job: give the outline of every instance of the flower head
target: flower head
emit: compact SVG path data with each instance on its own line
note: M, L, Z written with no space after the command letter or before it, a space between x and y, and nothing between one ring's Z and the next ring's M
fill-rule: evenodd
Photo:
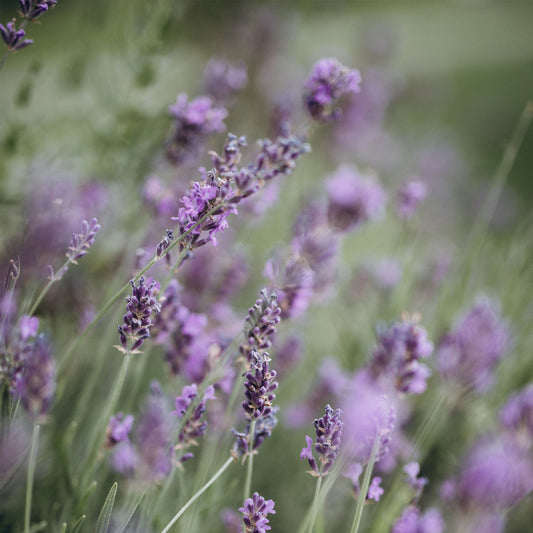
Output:
M424 201L427 195L427 186L422 180L414 179L404 183L398 191L397 198L396 208L398 216L403 219L409 219L413 217L420 204Z
M265 533L272 528L269 525L268 514L275 514L274 507L275 504L273 500L266 500L256 492L252 496L253 497L247 499L239 510L243 515L243 521L245 528L241 533Z
M404 509L400 518L395 523L390 533L443 533L445 528L445 524L439 511L436 508L428 509L423 515L419 508L413 505L411 505Z
M113 446L121 442L128 440L128 435L131 430L133 424L134 418L131 414L124 416L123 412L111 417L106 432L106 438L108 445Z
M210 96L216 101L220 102L229 100L233 97L235 93L243 89L246 85L248 81L246 67L241 64L232 64L223 59L212 58L208 63L205 69L204 76L204 92Z
M313 67L309 77L305 85L304 96L305 105L311 117L318 121L325 122L338 119L341 114L340 109L334 107L337 99L345 94L352 93L356 93L360 91L359 85L361 78L359 71L355 69L350 69L344 66L337 60L333 58L325 58L318 61Z
M79 259L85 255L94 243L96 234L100 228L96 218L92 218L90 222L83 220L81 224L82 228L80 233L73 233L69 246L67 250L66 256L72 263L77 264L77 259Z
M272 409L272 403L275 398L274 391L278 388L278 383L274 380L276 377L276 372L269 369L270 358L268 352L260 352L252 351L250 357L250 366L248 371L244 374L245 380L244 386L246 399L242 404L248 418L252 420L256 420L269 414Z
M57 0L18 0L20 8L20 14L29 20L33 20L37 18L46 12L50 8L57 4Z
M24 39L25 33L23 29L16 30L15 23L14 21L7 23L6 28L0 23L0 34L5 44L9 50L19 50L33 44L33 40L28 39Z

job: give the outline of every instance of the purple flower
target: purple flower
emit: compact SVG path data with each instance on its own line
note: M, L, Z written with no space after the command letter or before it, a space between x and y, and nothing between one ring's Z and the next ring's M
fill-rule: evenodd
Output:
M409 219L413 217L420 204L424 201L427 195L427 188L425 182L415 179L414 180L408 181L403 184L398 191L397 198L396 208L398 216L403 219Z
M531 460L515 443L503 437L487 437L479 440L474 446L468 455L463 465L458 485L458 496L462 505L493 512L510 508L527 495L533 488L533 464Z
M379 486L383 478L377 476L373 478L368 490L367 499L372 499L377 502L379 501L380 497L384 493L384 489Z
M77 260L85 255L94 243L96 233L99 231L100 227L96 218L92 218L89 223L84 219L81 224L82 228L80 233L73 233L69 246L67 250L66 256L72 263L77 264Z
M520 391L512 395L508 400L500 412L500 421L503 427L512 435L516 438L517 442L525 448L530 448L533 444L533 384L530 384Z
M394 323L388 328L381 328L378 332L378 343L372 352L370 367L372 373L376 378L400 392L411 394L420 394L426 390L426 380L430 373L430 369L418 360L427 357L433 352L433 344L428 340L426 330L418 324L417 320L404 317L403 321Z
M22 371L18 376L16 382L16 394L21 400L22 404L31 416L37 418L45 414L50 409L55 391L55 365L52 355L49 341L41 334L31 346L22 363Z
M269 364L270 358L268 352L260 352L252 351L250 355L250 366L248 371L244 374L245 380L244 385L246 399L242 405L248 418L252 420L256 420L269 414L272 408L272 403L275 398L274 391L278 388L278 383L274 380L276 377L276 372L269 369Z
M106 438L108 446L114 446L124 441L129 440L128 435L131 430L133 424L134 418L132 415L128 415L124 416L122 412L116 415L111 417L106 432Z
M304 100L308 111L313 119L325 122L338 119L341 114L340 109L334 107L337 99L345 94L352 93L356 93L360 91L359 85L361 78L359 71L354 69L352 70L344 66L337 60L333 58L326 58L320 60L314 65L310 75L305 85L304 96Z
M33 44L33 40L27 39L23 39L25 35L25 31L22 29L16 31L15 22L14 20L7 23L6 28L0 23L0 34L2 37L2 39L9 50L20 50L32 44Z
M258 449L265 440L271 436L272 432L276 426L278 421L277 416L279 409L277 406L273 406L268 414L263 416L256 420L253 438L252 437L253 447L252 451ZM232 454L235 458L245 456L250 452L249 447L251 421L249 420L243 434L232 429L232 431L236 439L233 449Z
M204 76L204 92L210 96L216 101L220 102L229 100L233 97L235 93L243 89L246 85L248 81L246 67L242 64L232 64L223 59L212 58L208 63L205 69Z
M328 210L328 217L331 227L337 231L346 232L366 222L377 219L382 215L386 202L385 191L374 177L361 175L356 168L344 165L340 167L334 174L330 176L326 183L329 201Z
M39 325L39 318L30 316L24 314L19 321L19 326L20 336L23 341L27 340L31 337L36 337L38 331Z
M125 476L133 476L139 465L139 456L132 443L128 440L124 440L117 445L113 450L113 452L110 458L110 465L113 470Z
M445 526L444 522L439 511L433 508L426 511L423 515L418 507L411 505L404 509L400 518L395 523L390 533L443 533Z
M33 20L37 18L47 11L51 7L55 6L57 4L57 0L18 0L20 8L20 14L29 20Z
M509 345L510 337L508 328L502 319L496 306L488 300L480 299L461 319L455 326L453 330L440 341L438 348L438 368L442 378L451 379L467 387L472 388L479 394L489 389L493 381L493 373L496 366L503 357L506 349Z
M251 362L251 355L253 351L265 351L272 345L272 341L276 334L276 327L279 323L281 319L281 309L277 303L277 295L273 292L268 293L267 289L263 289L260 297L252 308L249 309L245 324L245 334L246 343L240 345L239 349L241 354L246 358L247 362Z
M303 448L300 457L302 460L307 459L312 470L309 472L316 477L321 477L326 475L333 465L340 450L342 431L344 425L341 419L341 409L333 410L328 404L325 409L325 413L323 417L314 421L316 440L314 444L314 449L318 456L319 467L313 456L312 449L313 442L312 438L306 435L306 440L307 446Z
M243 515L243 521L245 528L241 533L264 533L269 530L271 530L267 516L269 514L275 514L274 507L275 504L273 500L266 500L256 492L252 496L252 498L247 499L239 510Z
M420 470L420 464L416 462L412 462L405 465L403 470L407 475L407 480L410 486L414 489L415 493L414 501L418 501L420 498L424 489L428 482L428 479L424 477L418 477Z
M202 147L209 136L225 130L224 120L229 112L223 107L216 107L210 97L201 96L189 101L186 94L182 93L178 95L176 103L169 107L169 111L174 120L174 130L167 148L167 155L174 164L181 164L194 158Z
M144 277L141 277L137 286L133 280L129 281L132 287L132 295L126 297L127 304L126 308L127 312L123 317L123 325L118 326L119 333L122 351L133 353L141 346L146 338L150 337L150 329L153 325L152 319L152 315L160 311L160 306L156 299L156 282L152 281L148 287L145 283ZM128 348L128 339L132 345Z

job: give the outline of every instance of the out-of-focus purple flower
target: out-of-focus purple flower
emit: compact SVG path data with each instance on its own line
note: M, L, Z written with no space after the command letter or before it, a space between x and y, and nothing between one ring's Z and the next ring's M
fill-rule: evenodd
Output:
M474 446L468 455L463 465L457 487L457 492L460 504L468 508L484 509L491 512L503 510L510 508L527 495L533 488L533 464L530 458L513 442L503 437L487 437L479 440Z
M90 222L83 220L81 224L82 228L80 233L73 233L70 243L67 250L66 256L72 264L77 264L77 259L79 259L85 255L94 243L96 234L100 228L96 218L92 218Z
M21 339L24 341L31 337L36 337L39 327L39 318L30 316L24 314L19 321L19 328Z
M482 299L477 302L459 321L450 333L444 336L439 344L437 354L439 372L444 379L451 379L469 388L473 388L477 393L483 393L492 386L494 369L503 356L510 343L510 334L507 326L501 317L498 308L488 300Z
M326 405L324 417L314 420L316 439L314 445L314 449L317 454L320 465L319 467L312 453L313 443L312 438L306 435L306 447L301 450L300 459L307 459L311 469L309 473L316 477L321 477L326 475L333 465L340 449L343 428L344 424L341 420L341 409L333 410L330 405Z
M6 28L0 23L0 34L2 37L2 39L9 50L20 50L34 43L32 39L24 39L25 33L24 29L16 30L15 21L13 21L7 23Z
M403 469L407 476L407 480L410 486L414 489L415 493L414 501L417 502L420 498L425 487L428 483L428 479L424 477L418 477L420 470L420 466L418 462L412 462L405 465Z
M384 489L380 485L382 478L378 476L373 478L368 490L367 498L372 499L377 502L378 502L381 496L384 492Z
M175 194L157 175L150 175L144 183L142 190L142 198L144 203L158 215L167 217L171 215L175 210L176 203Z
M138 473L142 479L153 482L162 480L170 473L172 462L172 447L170 442L172 431L169 409L157 383L153 383L151 392L144 409L140 415L135 437L139 461L138 466Z
M188 161L196 156L203 146L208 137L216 133L224 132L225 128L224 120L229 112L223 107L218 107L208 96L201 96L189 101L186 94L182 93L178 95L176 103L169 107L169 111L174 120L174 130L167 148L167 156L174 164L181 164Z
M217 102L229 101L235 94L246 86L248 79L245 65L241 64L232 64L223 59L212 58L208 63L205 69L204 76L204 84L203 91Z
M400 392L411 394L420 394L426 390L426 380L430 373L430 369L418 360L427 357L433 352L433 343L428 340L426 331L416 320L406 317L400 322L395 322L389 328L382 327L378 332L377 338L378 342L377 346L373 349L370 364L370 369L375 378Z
M395 288L401 280L403 273L402 267L398 260L391 258L385 258L376 261L370 264L365 264L361 269L356 279L356 283L360 284L369 278L374 282L373 285L384 291L389 291Z
M329 200L328 211L328 217L331 227L337 231L346 232L366 222L378 219L384 211L386 200L386 196L382 187L374 177L361 175L355 167L343 165L325 182Z
M244 375L245 381L244 383L246 399L242 405L248 418L252 420L256 420L269 414L272 408L272 403L275 398L274 392L277 388L279 384L275 381L276 375L275 370L270 370L269 365L270 358L268 352L258 352L252 351L250 355L250 365L249 369Z
M127 304L126 308L127 312L123 317L123 325L118 326L120 340L123 351L135 352L143 343L145 339L150 337L150 329L154 324L152 321L152 314L160 312L160 306L155 296L157 292L156 286L156 282L152 281L148 287L145 283L144 277L141 277L137 286L133 280L129 281L132 287L132 295L126 297ZM132 345L128 348L128 339Z
M351 480L354 493L357 499L360 495L360 487L359 478L363 471L363 468L361 464L356 462L350 464L343 474L343 476ZM373 500L377 502L384 493L384 489L380 485L382 478L376 475L372 480L366 496L366 501Z
M176 449L183 450L192 445L197 445L196 439L204 435L207 427L207 422L202 419L206 409L206 401L216 399L214 392L214 387L211 385L206 388L202 400L194 408L187 418L180 431L178 438L178 443ZM198 396L196 383L183 388L182 395L176 398L175 403L176 410L172 412L181 418L184 416L187 409ZM183 463L193 457L193 453L185 453L178 460Z
M533 447L533 384L530 384L520 391L512 395L508 400L500 412L500 421L503 427L516 439L519 444L525 448Z
M427 186L422 180L414 179L404 183L399 189L397 195L396 209L399 217L403 219L410 219L413 217L419 206L425 199L427 195Z
M124 441L129 440L128 436L133 424L135 418L131 415L124 416L123 412L116 415L111 417L106 432L106 440L108 445L112 447Z
M244 330L245 343L241 344L239 348L241 355L245 357L248 364L251 360L251 354L255 351L264 351L270 348L277 332L276 327L281 320L281 309L277 303L277 297L275 293L262 289L260 297L252 308L249 309L245 324L245 332Z
M344 452L351 461L367 464L375 441L379 438L379 446L376 456L376 462L381 460L389 453L389 447L396 421L396 404L392 397L385 394L383 390L373 379L367 371L363 370L357 373L351 384L351 388L344 393L341 406L344 414Z
M221 519L224 525L224 529L226 533L241 533L242 523L240 516L235 510L231 509L224 509L221 514Z
M247 499L239 510L243 514L242 518L245 528L241 533L264 533L272 528L269 525L268 514L275 514L274 507L275 504L273 500L266 500L256 492L252 496L253 497Z
M57 4L57 0L18 0L20 8L20 14L25 18L29 20L33 20L39 17L49 9Z
M404 509L400 518L395 523L390 533L443 533L445 528L445 524L439 511L434 508L428 509L423 515L419 508L413 505L411 505Z
M52 356L50 342L41 334L31 346L22 363L22 370L16 381L16 394L21 400L22 404L31 416L37 418L47 413L52 403L55 390L55 364Z
M306 107L312 118L324 122L338 119L341 115L341 110L334 107L338 98L349 93L356 93L360 91L359 85L361 81L361 77L359 71L355 69L350 69L344 66L337 60L333 58L325 58L318 61L313 67L304 89L304 99Z
M125 476L133 476L139 465L139 456L132 443L128 440L124 440L115 447L110 458L110 465L113 470Z

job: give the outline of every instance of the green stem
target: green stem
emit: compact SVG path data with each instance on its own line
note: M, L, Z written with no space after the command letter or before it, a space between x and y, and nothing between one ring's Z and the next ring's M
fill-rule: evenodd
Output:
M196 500L217 480L234 460L233 457L230 457L208 482L201 487L187 502L178 512L171 520L167 525L162 531L162 533L167 533L175 523Z
M312 533L313 531L317 513L319 505L319 496L322 483L322 475L319 475L316 486L315 491L313 502L311 510L311 516L308 531L308 533Z
M29 460L28 471L27 476L26 497L24 517L24 533L30 533L30 523L32 500L33 485L37 452L37 447L40 424L34 423Z
M253 469L253 462L254 454L253 449L255 428L256 424L256 420L255 419L251 421L249 433L248 454L248 460L246 478L244 489L243 500L244 501L250 497L251 484Z
M368 491L370 484L370 480L376 457L379 447L381 436L378 434L375 439L370 458L365 470L363 481L359 495L352 525L351 533L357 533L359 528Z
M33 316L38 307L42 300L45 296L52 285L58 280L55 274L48 282L38 296L31 308L28 314L31 316ZM57 272L65 272L65 270L71 262L69 258L60 268Z

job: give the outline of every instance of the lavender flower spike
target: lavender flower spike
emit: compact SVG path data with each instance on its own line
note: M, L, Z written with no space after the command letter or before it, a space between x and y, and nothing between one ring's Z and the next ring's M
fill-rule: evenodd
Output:
M315 430L317 439L314 447L320 463L320 467L318 467L312 453L312 446L313 442L310 436L306 436L307 447L303 448L300 457L302 460L307 459L312 470L308 473L316 477L321 477L326 475L333 465L340 450L342 431L344 425L341 419L341 409L334 410L328 404L325 409L325 413L323 417L314 421Z
M150 329L153 324L151 315L160 311L160 306L155 297L156 290L155 289L156 282L154 281L148 286L145 285L144 277L141 277L137 286L133 280L130 283L132 287L132 296L127 296L127 311L123 318L123 325L118 326L121 346L119 349L124 352L135 353L142 344L146 338L150 337ZM131 342L131 346L128 350L128 338Z
M350 69L344 66L337 60L333 58L326 58L320 60L314 65L305 87L304 98L307 109L313 119L323 122L326 122L338 119L341 115L341 110L334 107L335 101L344 94L361 92L359 86L361 79L359 71L355 69Z
M54 6L57 4L57 0L18 0L20 8L20 14L25 18L29 20L33 20L37 18L46 12L49 8Z
M267 516L269 514L275 514L274 507L275 504L273 500L266 500L256 492L252 496L252 498L247 499L239 510L243 515L243 521L245 528L241 533L264 533L269 530L271 530Z
M81 224L82 228L80 233L73 233L70 243L67 250L66 256L72 263L77 264L77 259L79 259L85 255L94 243L96 233L98 232L101 226L98 223L96 218L92 218L90 222L83 220Z
M27 39L23 39L25 35L25 31L21 29L17 31L15 26L15 22L13 21L7 23L6 28L0 23L0 34L5 44L9 50L19 50L33 44L33 40Z
M274 392L278 386L278 382L274 381L277 372L269 369L269 364L270 358L268 352L263 353L252 351L250 367L249 371L245 373L245 394L246 400L242 405L249 419L256 420L262 417L269 415L272 410L272 402L275 398Z

